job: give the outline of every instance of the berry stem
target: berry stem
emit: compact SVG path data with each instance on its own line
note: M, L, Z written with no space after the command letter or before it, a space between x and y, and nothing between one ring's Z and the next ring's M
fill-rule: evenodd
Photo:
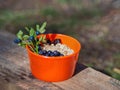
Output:
M41 35L40 38L42 38L38 40L38 39L37 35L42 34L45 32L46 22L45 22L40 26L38 25L37 24L35 29L31 27L32 28L25 27L25 28L28 33L29 34L24 34L22 30L20 30L17 34L17 39L14 40L15 43L23 47L27 46L26 45L30 47L28 48L32 49L30 50L36 53L38 53L39 44L47 42L46 41L46 37Z

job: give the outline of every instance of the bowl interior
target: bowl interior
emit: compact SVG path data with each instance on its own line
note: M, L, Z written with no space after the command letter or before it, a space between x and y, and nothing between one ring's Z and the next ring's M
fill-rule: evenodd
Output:
M67 45L69 47L75 51L73 52L79 52L79 51L81 47L80 43L78 42L80 41L78 41L72 37L66 35L60 34L47 34L47 38L48 38L52 41L55 39L59 38L60 40L61 38L62 43Z

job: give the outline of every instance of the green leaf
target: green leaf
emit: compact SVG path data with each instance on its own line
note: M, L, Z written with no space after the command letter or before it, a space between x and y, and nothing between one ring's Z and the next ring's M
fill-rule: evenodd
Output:
M42 33L43 33L47 30L44 29L39 32Z
M46 43L46 40L42 40L43 43Z
M39 30L40 33L44 33L45 32L45 28L47 23L45 22L44 22Z
M26 46L26 43L22 42L17 45L24 47Z
M30 31L28 27L25 27L25 29L29 32Z
M42 36L40 36L39 41L39 42L46 43L46 35Z
M34 36L35 32L33 28L31 28L29 34L31 35L29 36Z
M29 37L29 35L24 35L23 38L25 40L27 40Z
M44 34L43 39L46 39L46 35L45 36Z
M39 42L41 42L43 37L41 36L40 35Z
M22 38L23 32L21 30L17 33L17 37L22 40Z
M38 48L39 48L37 44L35 49L36 51L36 53L38 53Z
M46 43L46 36L45 34L42 38L42 42L45 43Z
M20 46L21 46L21 43L17 44Z
M40 26L38 25L36 25L36 30L38 30L39 32Z

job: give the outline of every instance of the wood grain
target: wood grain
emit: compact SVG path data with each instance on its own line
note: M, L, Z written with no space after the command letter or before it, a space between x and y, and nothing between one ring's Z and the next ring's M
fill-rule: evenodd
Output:
M119 81L111 78L112 77L109 77L99 72L92 69L92 68L88 68L82 71L76 75L71 79L67 80L64 82L55 83L55 84L61 86L59 87L63 87L63 89L68 90L74 90L74 88L76 88L75 90L120 90L120 84L118 85L116 84L115 86L115 80L118 84ZM111 81L112 80L114 81Z
M72 78L65 81L59 82L55 82L49 83L51 82L46 82L39 80L35 79L32 75L30 71L29 62L27 54L25 49L18 46L13 43L13 38L14 40L15 36L7 32L1 31L0 32L0 70L0 89L2 86L2 89L0 90L120 90L120 81L119 81L108 76L102 73L91 68L87 68L87 67L81 64L77 64L75 73L73 77Z

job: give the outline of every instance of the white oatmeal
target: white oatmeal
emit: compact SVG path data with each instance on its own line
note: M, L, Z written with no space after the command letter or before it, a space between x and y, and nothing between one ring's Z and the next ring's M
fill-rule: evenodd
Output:
M48 52L48 50L55 51L56 50L63 54L64 56L69 55L73 53L74 53L74 51L68 47L68 46L64 44L59 43L55 45L54 44L48 45L50 44L44 44L43 50L47 50Z

